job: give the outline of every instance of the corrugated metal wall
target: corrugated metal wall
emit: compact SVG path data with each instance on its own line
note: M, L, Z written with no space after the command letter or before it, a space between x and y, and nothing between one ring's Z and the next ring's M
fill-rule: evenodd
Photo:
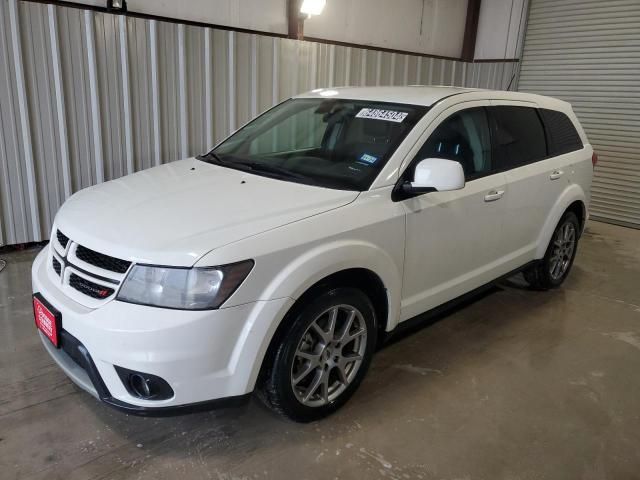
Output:
M64 200L76 190L145 168L203 152L263 110L292 95L321 86L360 85L446 84L505 89L513 73L514 63L468 63L299 41L100 13L87 10L13 0L0 0L0 245L42 240L48 237L54 215Z
M607 221L640 228L640 0L585 1L563 0L532 0L525 40L518 90L539 93L560 98L571 103L599 157L592 188L592 217Z

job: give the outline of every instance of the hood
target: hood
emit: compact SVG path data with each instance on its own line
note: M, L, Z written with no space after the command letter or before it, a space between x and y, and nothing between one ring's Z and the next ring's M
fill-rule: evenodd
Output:
M191 266L205 253L222 246L350 203L358 196L358 192L335 190L273 179L213 165L194 159L187 159L156 167L82 190L71 197L61 208L56 218L56 227L74 241L96 251L120 258L143 263L183 266Z

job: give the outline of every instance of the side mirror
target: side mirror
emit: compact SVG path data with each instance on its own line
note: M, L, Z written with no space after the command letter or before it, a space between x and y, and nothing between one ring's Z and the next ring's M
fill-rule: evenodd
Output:
M435 158L429 158L419 162L415 168L413 182L406 181L401 186L401 197L408 198L422 194L437 191L449 191L462 189L465 185L465 178L464 171L461 164L457 161Z

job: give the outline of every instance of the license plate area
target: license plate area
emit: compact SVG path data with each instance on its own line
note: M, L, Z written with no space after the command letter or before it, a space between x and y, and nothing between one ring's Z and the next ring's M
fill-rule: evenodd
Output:
M33 301L34 317L36 326L52 343L56 348L60 348L60 333L62 326L62 322L61 313L53 307L44 299L40 293L33 294Z

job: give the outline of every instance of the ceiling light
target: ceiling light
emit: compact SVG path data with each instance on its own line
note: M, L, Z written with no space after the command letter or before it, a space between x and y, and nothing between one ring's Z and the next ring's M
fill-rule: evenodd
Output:
M304 0L300 9L300 13L305 14L310 16L315 15L320 15L322 12L326 4L326 0Z
M107 10L113 11L114 10L125 12L127 11L127 7L126 0L107 0Z

